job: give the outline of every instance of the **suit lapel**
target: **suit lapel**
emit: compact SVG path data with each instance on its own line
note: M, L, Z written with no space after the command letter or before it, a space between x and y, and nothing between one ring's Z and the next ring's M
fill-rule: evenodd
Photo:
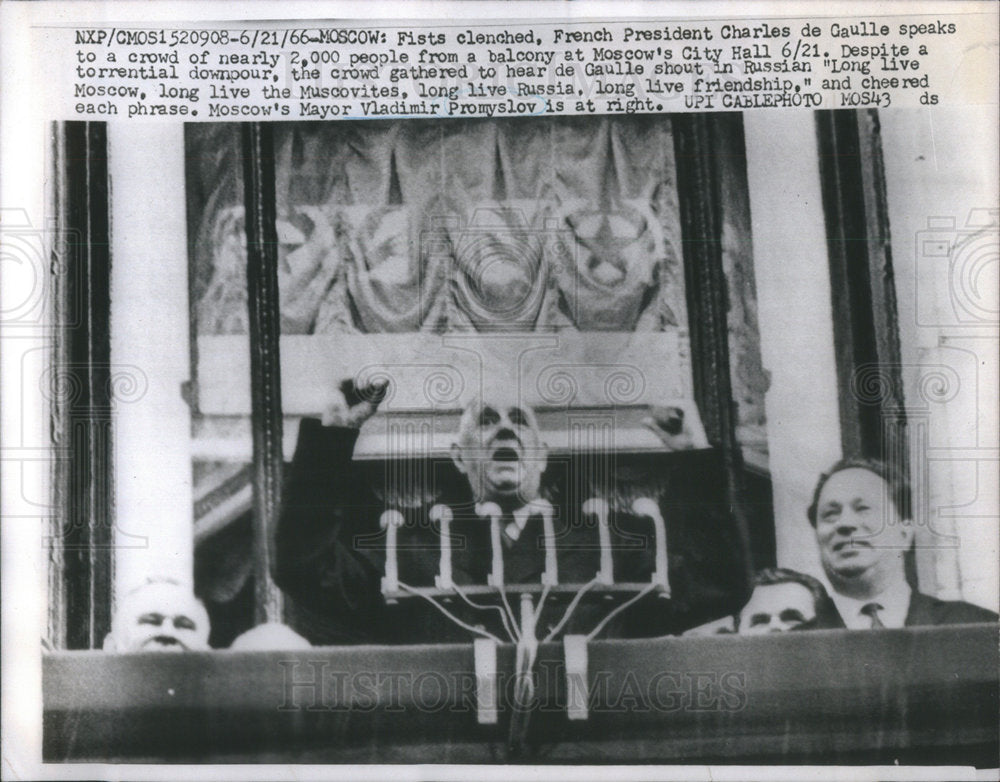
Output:
M458 584L485 584L491 565L491 549L489 529L489 523L478 519L464 519L453 523L451 528L453 576Z
M914 591L911 594L911 598L905 622L905 626L909 627L914 626L931 625L935 624L935 614L934 609L937 603L935 599L921 593Z
M523 583L535 583L540 581L544 566L544 552L538 545L542 530L541 517L534 513L529 518L518 538L509 548L505 547L504 558L504 569L505 581L512 584Z
M906 627L935 624L935 607L938 601L914 590L912 594L905 622ZM834 629L847 628L832 600L825 600L818 606L815 627L819 629Z
M846 629L846 625L835 605L832 599L828 598L817 604L817 613L814 626L818 629Z

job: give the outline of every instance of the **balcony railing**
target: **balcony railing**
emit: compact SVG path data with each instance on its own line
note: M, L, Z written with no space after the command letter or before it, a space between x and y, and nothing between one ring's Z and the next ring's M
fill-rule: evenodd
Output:
M319 648L306 651L115 655L93 652L57 653L43 658L45 761L289 762L308 763L777 763L954 764L996 767L998 758L998 625L975 625L866 632L820 631L754 637L726 636L590 642L583 690L568 681L563 644L544 644L537 655L535 701L521 745L511 748L507 728L513 709L514 647L500 646L493 685L500 716L497 724L481 724L477 716L483 681L477 680L473 645L384 646ZM567 702L577 708L570 720Z

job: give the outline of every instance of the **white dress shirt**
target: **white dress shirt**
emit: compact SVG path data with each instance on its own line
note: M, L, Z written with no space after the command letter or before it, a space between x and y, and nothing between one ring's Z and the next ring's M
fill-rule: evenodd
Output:
M872 617L861 610L870 603L878 603L881 607L877 615L886 628L904 628L911 597L911 588L905 580L900 580L878 595L870 598L858 599L846 596L833 591L831 597L847 628L852 629L872 629Z
M512 512L513 521L506 525L505 532L512 541L518 540L529 519L535 512L535 510L530 503Z

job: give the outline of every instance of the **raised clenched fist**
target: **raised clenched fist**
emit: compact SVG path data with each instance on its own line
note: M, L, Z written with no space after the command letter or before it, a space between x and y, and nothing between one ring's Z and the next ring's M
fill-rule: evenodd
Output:
M694 441L691 433L685 423L685 417L684 410L675 406L655 406L650 409L650 416L643 419L643 424L657 435L666 446L672 450L686 450L694 447Z
M324 426L334 426L357 429L374 414L388 392L389 380L372 383L360 388L355 385L352 379L342 381L332 400L323 413L322 422Z

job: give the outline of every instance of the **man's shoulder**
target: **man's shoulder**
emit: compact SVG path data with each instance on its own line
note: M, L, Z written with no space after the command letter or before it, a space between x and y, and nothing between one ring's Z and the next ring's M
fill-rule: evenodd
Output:
M998 622L998 614L979 606L960 600L948 601L918 592L914 592L912 598L906 622L907 626L961 624Z
M919 592L913 592L906 620L906 626L917 626L984 623L993 623L998 621L998 615L992 611L964 601L947 601ZM843 629L845 625L832 599L828 599L817 605L817 616L809 625L809 629Z
M816 603L816 616L802 629L845 629L846 626L832 598L828 596Z

